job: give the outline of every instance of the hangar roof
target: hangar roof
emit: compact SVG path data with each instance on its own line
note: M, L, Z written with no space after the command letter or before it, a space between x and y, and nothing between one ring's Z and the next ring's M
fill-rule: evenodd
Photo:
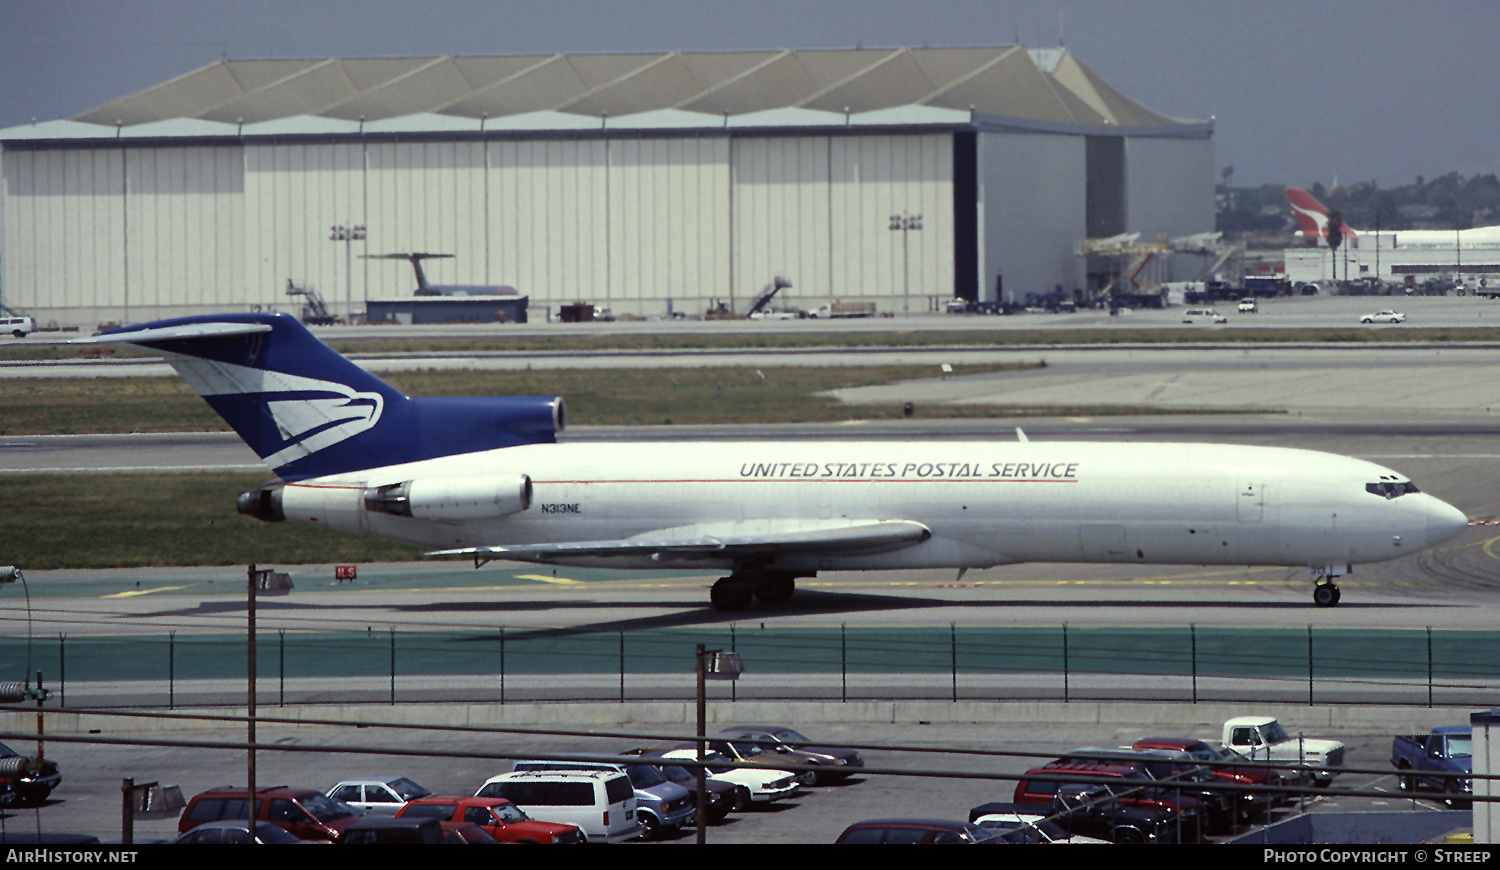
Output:
M898 108L923 107L1020 120L1061 128L1094 127L1156 128L1202 124L1161 115L1128 97L1063 49L1029 50L1021 46L716 52L240 60L220 61L76 116L73 121L117 127L186 119L250 126L306 116L360 123L436 115L482 120L572 117L617 120L652 113L727 125L731 118L795 109L848 116Z

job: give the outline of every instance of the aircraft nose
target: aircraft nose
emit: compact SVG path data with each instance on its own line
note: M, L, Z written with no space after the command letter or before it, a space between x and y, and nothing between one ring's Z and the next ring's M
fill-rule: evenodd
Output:
M1464 513L1443 501L1433 498L1428 506L1427 515L1427 541L1429 547L1454 537L1468 528L1468 519Z

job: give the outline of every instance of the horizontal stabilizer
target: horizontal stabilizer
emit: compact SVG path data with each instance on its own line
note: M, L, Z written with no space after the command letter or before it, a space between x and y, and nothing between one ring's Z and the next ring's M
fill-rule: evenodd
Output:
M89 337L69 339L57 343L64 344L138 344L171 340L214 339L272 332L272 325L264 323L201 322L162 326L148 326L126 329Z
M841 554L887 552L918 544L931 537L931 531L922 523L894 520L847 523L809 528L800 523L783 531L762 529L753 534L734 534L728 527L721 533L712 526L700 526L660 530L654 533L626 539L509 546L502 545L437 551L426 554L436 556L470 556L481 560L504 559L539 562L563 558L592 557L645 556L661 561L792 553L818 553Z

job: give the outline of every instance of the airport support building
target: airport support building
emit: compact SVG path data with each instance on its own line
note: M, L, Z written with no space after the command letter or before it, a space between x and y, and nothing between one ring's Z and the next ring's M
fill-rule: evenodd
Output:
M1062 49L1000 47L748 52L222 61L67 120L0 130L4 182L0 303L45 322L80 326L230 310L299 310L304 300L286 295L287 283L315 289L335 313L363 313L369 301L409 297L416 286L408 265L362 255L423 252L455 255L426 264L431 283L510 285L548 311L579 300L633 315L699 314L719 301L741 313L778 275L793 283L785 302L805 309L832 302L873 302L881 312L928 311L953 298L1016 301L1061 289L1068 296L1102 280L1078 253L1081 239L1135 232L1148 239L1202 232L1214 225L1212 123L1171 118L1138 104Z

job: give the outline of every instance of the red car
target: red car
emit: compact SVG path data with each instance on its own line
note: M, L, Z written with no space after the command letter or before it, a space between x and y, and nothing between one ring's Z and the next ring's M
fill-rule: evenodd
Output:
M406 803L394 814L398 818L425 817L436 818L445 822L466 822L476 825L499 842L554 844L584 843L586 839L577 826L533 820L508 799L467 796L433 796L429 795Z
M351 806L329 798L319 790L279 786L256 789L256 820L270 822L303 840L334 841L349 826L360 820L361 814ZM247 789L240 787L221 787L201 793L192 798L179 820L178 833L185 833L206 822L246 818Z
M1201 740L1186 738L1151 737L1138 740L1132 745L1133 749L1165 749L1185 752L1195 760L1205 762L1209 770L1217 777L1228 782L1247 785L1280 787L1289 784L1278 770L1262 766L1240 766L1227 763L1242 760L1239 756L1223 751ZM1289 792L1263 793L1244 792L1240 797L1242 815L1246 817L1265 814L1267 805L1282 806L1290 801Z

